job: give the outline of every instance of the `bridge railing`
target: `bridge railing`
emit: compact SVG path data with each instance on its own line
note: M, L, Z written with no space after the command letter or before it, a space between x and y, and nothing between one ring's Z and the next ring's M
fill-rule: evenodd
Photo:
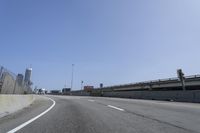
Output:
M179 82L179 79L176 77L172 77L174 78L169 78L163 79L153 80L141 82L130 83L128 84L123 84L111 86L104 87L101 89L112 88L117 88L131 86L141 86L148 85L161 84L172 83ZM191 75L189 76L185 76L185 80L186 82L192 80L200 80L200 75ZM95 89L99 89L101 88L97 88Z

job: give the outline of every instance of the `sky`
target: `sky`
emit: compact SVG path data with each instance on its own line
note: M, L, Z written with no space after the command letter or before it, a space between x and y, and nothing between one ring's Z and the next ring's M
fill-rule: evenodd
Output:
M80 90L82 79L85 85L91 85L98 87L101 82L106 86L130 83L166 78L176 77L176 70L181 68L186 75L200 74L200 0L0 0L0 64L15 73L24 73L26 68L32 66L33 70L32 79L34 86L45 88L50 90L55 89L62 89L66 83L69 88L71 83L72 64L74 64L73 90Z

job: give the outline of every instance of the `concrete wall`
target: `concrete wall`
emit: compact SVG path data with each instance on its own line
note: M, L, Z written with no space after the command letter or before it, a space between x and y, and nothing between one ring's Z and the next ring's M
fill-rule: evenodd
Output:
M200 103L200 90L189 90L185 91L179 90L175 90L177 91L112 91L114 92L97 91L91 92L93 93L77 91L71 92L72 95L77 96L96 96L111 97L128 98L139 99L156 100L165 100L170 101L170 100L182 102L196 102Z
M78 96L90 96L90 93L89 92L81 91L71 91L71 95Z
M33 95L0 95L0 117L2 117L9 114L17 111L21 109L30 105L34 100L35 99Z
M171 100L185 102L200 102L200 90L195 90L197 91L127 91L109 92L105 92L104 91L103 96L108 97L114 97L127 98L142 99L159 100Z

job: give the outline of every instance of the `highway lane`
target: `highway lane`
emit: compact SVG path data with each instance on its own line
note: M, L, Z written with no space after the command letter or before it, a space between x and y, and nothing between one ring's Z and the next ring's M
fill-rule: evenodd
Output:
M24 109L14 113L2 118L0 118L0 133L3 133L8 131L14 128L15 127L16 127L22 123L24 123L24 122L29 120L45 110L51 106L51 101L45 97L39 97L41 96L37 97L36 98L36 99L33 104L32 104L28 107L24 108Z
M61 96L47 96L53 99L56 103L54 107L47 113L23 128L17 132L22 133L39 133L44 132L52 133L56 132L75 133L109 133L107 132L116 133L148 133L193 133L200 133L199 123L200 125L200 109L199 104L187 103L166 102L162 101L137 100L131 99L110 98L92 97ZM26 110L16 113L11 117L0 119L0 131L3 132L9 131L41 113L50 107L52 103L50 100L45 99L38 101L37 101L32 105L28 111Z

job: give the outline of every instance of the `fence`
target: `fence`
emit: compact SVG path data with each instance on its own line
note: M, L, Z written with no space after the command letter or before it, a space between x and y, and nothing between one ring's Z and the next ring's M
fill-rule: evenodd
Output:
M26 85L23 81L23 76L21 80L19 80L15 74L5 68L1 66L0 67L0 94L25 94L30 93L32 92L30 86Z

